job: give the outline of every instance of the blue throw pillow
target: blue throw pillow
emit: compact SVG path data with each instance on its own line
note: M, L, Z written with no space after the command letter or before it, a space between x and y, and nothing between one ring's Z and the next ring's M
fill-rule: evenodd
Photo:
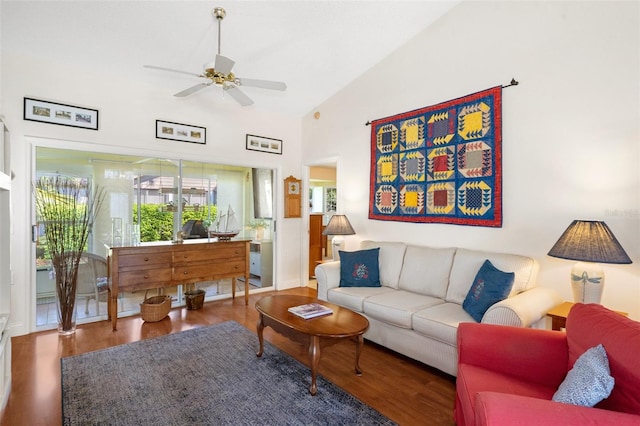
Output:
M481 322L484 313L494 304L506 298L509 294L514 283L515 273L511 272L507 273L499 270L487 259L479 270L467 295L463 303L463 309L473 317L477 322Z
M340 287L380 287L379 272L379 248L375 248L351 252L339 251L340 261Z
M588 407L592 407L610 395L614 385L614 378L610 375L610 371L607 354L602 344L597 346L590 348L579 357L570 371L553 396L552 401Z

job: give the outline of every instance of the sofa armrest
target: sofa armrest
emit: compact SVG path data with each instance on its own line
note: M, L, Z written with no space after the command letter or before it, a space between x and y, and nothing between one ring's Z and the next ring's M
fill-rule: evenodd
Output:
M522 380L553 387L558 387L566 375L568 364L568 347L565 333L556 331L473 323L459 323L457 338L459 358L459 366L470 365Z
M333 261L320 264L316 266L315 271L317 282L317 295L318 299L328 301L328 290L339 287L340 281L340 261Z
M547 311L558 305L563 301L560 295L556 291L549 288L541 287L536 287L503 300L491 306L485 313L482 319L482 323L504 325L522 327L530 327L541 319L545 317Z
M476 425L494 425L499 426L533 424L537 426L580 425L605 425L628 426L640 424L640 416L631 414L595 408L583 407L517 395L488 392L481 392L477 394L475 407Z

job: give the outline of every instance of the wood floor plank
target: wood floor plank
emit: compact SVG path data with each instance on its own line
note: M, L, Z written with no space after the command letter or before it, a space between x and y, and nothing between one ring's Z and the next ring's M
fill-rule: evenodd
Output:
M75 336L60 338L55 330L14 337L12 341L12 390L0 424L4 426L56 426L61 424L61 411L60 358L163 335L230 320L234 320L255 333L258 314L253 305L260 298L276 292L251 295L249 305L245 306L242 299L207 302L200 310L173 309L168 319L155 323L145 323L137 316L118 319L118 331L111 332L111 322L103 321L79 326ZM363 376L354 375L355 344L350 341L344 341L323 350L319 371L321 375L401 425L455 425L452 416L455 387L455 378L367 341L360 360ZM306 349L266 328L264 338L309 367L308 354ZM279 293L315 296L316 290L309 288L296 288Z

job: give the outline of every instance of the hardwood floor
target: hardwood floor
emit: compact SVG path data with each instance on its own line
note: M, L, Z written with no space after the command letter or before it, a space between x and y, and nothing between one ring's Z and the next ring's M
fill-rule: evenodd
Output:
M253 305L260 298L271 293L262 293L250 296L249 306L244 306L243 298L205 303L202 309L190 311L182 308L172 310L168 319L155 323L145 323L138 316L118 319L118 331L112 333L110 322L104 321L79 326L75 336L60 338L55 330L12 338L12 391L1 419L4 426L53 426L61 424L60 358L172 333L229 320L233 320L255 332L258 315ZM363 373L359 378L353 371L354 344L346 341L324 349L319 369L320 374L401 425L454 425L452 414L455 391L455 379L443 373L374 344L366 341L360 362ZM286 339L267 328L264 333L265 339L308 366L308 353L303 347ZM297 288L279 293L315 296L317 292L311 288Z

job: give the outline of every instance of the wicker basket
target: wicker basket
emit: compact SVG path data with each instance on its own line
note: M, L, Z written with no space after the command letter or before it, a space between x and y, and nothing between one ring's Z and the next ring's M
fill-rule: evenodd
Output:
M205 291L200 289L196 290L190 291L185 292L185 296L186 304L188 310L196 310L202 308L203 306L205 295Z
M158 322L165 318L168 314L171 308L171 296L167 295L158 295L147 298L147 292L145 292L145 299L140 305L140 314L142 319L147 322Z

